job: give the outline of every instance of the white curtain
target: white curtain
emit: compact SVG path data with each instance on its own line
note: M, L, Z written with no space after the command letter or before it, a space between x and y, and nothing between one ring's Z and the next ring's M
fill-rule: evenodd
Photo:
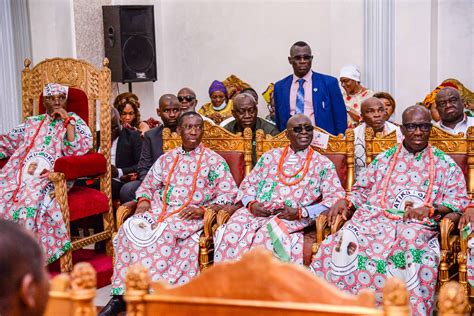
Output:
M394 93L394 23L395 17L394 0L364 0L365 14L365 79L364 84L375 92L382 91Z
M0 102L0 133L2 134L8 131L20 123L21 119L21 71L23 68L23 60L27 57L31 58L31 48L29 22L28 5L27 0L0 0L0 94L3 98Z

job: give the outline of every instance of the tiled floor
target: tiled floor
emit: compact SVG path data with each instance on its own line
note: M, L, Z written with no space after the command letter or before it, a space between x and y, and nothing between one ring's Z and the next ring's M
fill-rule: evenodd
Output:
M102 307L106 305L110 299L111 285L108 285L97 290L95 299L94 300L94 305L98 307Z

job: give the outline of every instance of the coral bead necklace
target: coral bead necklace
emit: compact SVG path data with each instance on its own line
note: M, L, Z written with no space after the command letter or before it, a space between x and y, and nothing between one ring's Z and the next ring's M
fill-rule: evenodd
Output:
M402 144L399 144L394 154L387 173L384 179L383 184L381 200L381 207L384 211L384 215L389 218L395 220L401 219L401 217L392 214L387 211L386 206L386 195L389 182L396 165L398 156L402 148ZM428 145L429 161L430 165L429 166L429 183L427 191L425 197L424 201L424 205L430 205L431 194L433 189L435 173L434 166L434 157L432 145Z
M289 145L287 145L284 150L279 160L278 169L278 175L279 181L287 186L293 186L301 182L305 177L308 171L314 151L311 147L308 148L308 152L306 156L304 164L293 174L286 174L284 170L283 171L283 166L284 162L289 150ZM294 177L300 173L303 170L301 177L292 182L286 180L285 178L289 179Z
M167 205L167 198L171 177L178 162L180 157L180 154L177 155L169 172L166 182L165 188L163 194L163 207L158 222L162 222L167 218L182 211L184 209L189 205L192 199L196 188L196 184L200 169L201 165L202 158L205 150L204 146L203 146L199 157L193 177L192 188L188 200L180 207L173 211L167 214L168 203Z

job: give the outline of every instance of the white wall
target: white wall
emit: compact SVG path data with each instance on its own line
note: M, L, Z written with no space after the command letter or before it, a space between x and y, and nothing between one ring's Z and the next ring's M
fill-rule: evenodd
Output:
M30 28L31 28L32 50L33 55L32 57L33 65L47 58L62 57L76 57L74 24L73 11L73 0L29 0Z
M460 81L472 91L474 90L474 18L474 1L470 0L439 0L438 15L438 32L437 53L438 57L437 78L437 84L448 78L455 78Z
M313 70L337 76L341 67L349 63L354 63L364 70L364 0L320 0L314 1L238 0L111 0L111 4L153 4L155 8L155 27L158 79L155 83L133 83L133 90L141 100L143 117L156 116L155 110L160 94L175 93L183 86L194 87L201 105L208 101L207 88L214 78L222 80L233 73L250 84L261 94L269 82L274 82L291 73L291 68L287 61L289 47L297 40L305 40L312 46L314 55ZM474 91L473 47L474 37L473 0L396 0L395 5L395 74L395 88L394 95L398 104L397 114L399 119L404 108L420 100L443 80L449 77L457 78L469 88ZM76 57L73 11L73 0L29 0L32 37L33 63L52 57ZM98 42L90 46L91 54L102 55L103 45L98 36ZM261 116L267 113L263 98L260 102ZM120 93L127 90L127 85L119 85Z
M425 95L431 91L430 84L430 70L431 56L430 52L431 8L430 1L407 1L403 0L395 2L395 58L394 64L395 74L395 90L394 97L397 102L397 118L401 121L401 114L406 107L414 104L418 101L423 101Z
M470 91L474 90L474 65L473 61L474 51L474 2L470 0L400 0L395 2L395 97L398 105L397 118L401 121L401 114L404 108L423 100L425 96L444 80L450 78L455 78L461 81Z
M263 92L269 83L278 80L293 72L287 60L290 46L298 40L307 41L311 46L314 54L313 69L317 71L337 75L341 66L347 63L355 63L363 67L363 0L339 1L205 1L174 0L176 1L155 1L155 11L161 13L155 19L158 48L158 81L154 86L154 93L156 97L166 93L176 93L181 87L188 86L196 90L200 106L209 100L207 89L214 79L222 80L233 73L254 87L259 93ZM261 115L268 113L262 97L260 104ZM347 37L341 30L350 30L354 37Z

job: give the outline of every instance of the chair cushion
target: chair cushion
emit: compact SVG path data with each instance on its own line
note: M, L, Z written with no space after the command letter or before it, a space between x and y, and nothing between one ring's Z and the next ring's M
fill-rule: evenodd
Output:
M346 189L347 183L347 179L348 169L346 157L344 154L325 154L325 156L331 160L334 164L336 168L336 170L342 185L344 189Z
M70 213L70 222L76 220L90 216L107 212L109 208L108 200L105 194L97 190L91 188L85 187L74 186L68 193L68 201Z
M61 172L65 174L67 180L76 179L82 177L89 177L96 176L102 174L106 172L106 162L105 158L102 154L98 153L89 153L82 156L67 156L58 158L55 162L54 169L55 172Z
M243 180L245 176L245 164L244 153L235 151L215 151L224 158L229 166L232 175L238 187L240 184Z
M5 159L0 159L0 169L3 168L4 165L6 165L9 159L7 158L3 158Z
M88 104L88 99L86 94L82 90L75 88L70 87L68 91L67 107L67 111L76 113L80 117L85 121L87 125L89 125ZM45 108L43 102L43 94L41 93L39 100L39 114L45 113Z

